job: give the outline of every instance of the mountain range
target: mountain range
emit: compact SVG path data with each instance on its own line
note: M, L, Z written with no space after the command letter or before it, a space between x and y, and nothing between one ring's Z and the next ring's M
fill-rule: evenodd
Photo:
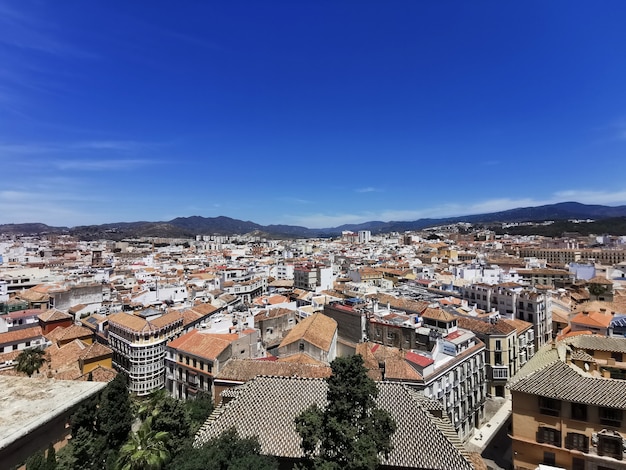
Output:
M612 218L626 217L626 206L587 205L575 202L564 202L554 204L520 208L497 212L444 218L425 218L412 221L371 221L359 224L348 224L330 228L314 229L300 226L282 225L262 225L249 221L244 221L223 216L215 217L203 217L199 216L179 217L169 221L159 222L126 222L97 225L69 227L54 227L39 223L15 224L0 225L0 233L22 234L67 233L83 239L120 239L134 237L153 237L176 238L192 237L196 235L237 235L253 233L270 238L299 238L330 237L340 235L342 231L369 230L374 234L420 230L436 226L461 222L476 224L485 224L527 222L539 222L549 220L591 219L596 220Z

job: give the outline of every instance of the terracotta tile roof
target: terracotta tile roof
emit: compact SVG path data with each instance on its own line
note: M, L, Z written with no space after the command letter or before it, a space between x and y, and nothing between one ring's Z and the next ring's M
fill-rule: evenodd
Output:
M246 359L231 359L220 371L215 378L232 381L246 382L260 375L291 377L325 378L330 376L332 372L330 366L309 364L272 361L266 361Z
M422 375L417 372L407 361L399 358L390 357L385 362L385 368L384 370L385 380L396 381L419 381L423 380Z
M477 333L488 335L493 335L495 336L502 335L506 336L516 331L516 327L514 325L498 320L497 322L493 323L472 318L462 317L458 317L458 327Z
M0 345L8 345L34 339L43 337L42 331L40 326L32 326L34 327L25 328L2 333L0 333Z
M144 318L124 312L120 312L109 316L109 325L120 325L120 326L134 331L141 332L145 329L148 331L150 330L148 322Z
M592 327L597 327L608 328L613 317L610 313L590 312L588 314L581 312L576 315L570 320L572 324L574 324Z
M294 354L286 357L277 358L277 362L281 362L302 364L323 365L324 363L315 359L308 355L303 353Z
M91 371L92 379L95 382L109 382L117 376L117 372L113 369L105 367L99 365ZM76 380L87 381L89 377L89 373L85 373L80 377Z
M422 317L445 322L450 322L456 319L457 317L440 308L435 308L427 307L422 313Z
M177 311L171 311L161 316L156 318L149 321L154 327L158 328L162 328L175 323L182 319L182 314Z
M593 278L586 281L590 284L610 285L612 286L613 285L612 281L611 281L604 277L600 276L596 276Z
M62 378L69 380L73 380L81 375L80 367L78 362L81 355L87 348L87 345L80 340L76 339L60 347L56 344L51 346L46 349L46 354L48 365L52 375L56 378L60 378L58 374L64 374Z
M225 430L235 427L241 437L257 436L261 447L261 453L286 458L301 458L303 454L300 445L301 439L295 430L294 418L311 405L326 406L326 380L316 379L269 377L258 377L232 392L232 400L219 407L196 434L194 445L198 446L219 435ZM393 449L387 458L381 459L384 466L403 468L426 468L442 470L468 470L473 469L467 453L454 436L454 431L447 418L437 419L429 412L428 405L407 387L399 383L379 382L376 402L379 407L389 412L397 425L397 429L392 438Z
M303 340L319 348L324 351L329 351L334 337L337 330L337 321L320 313L316 313L304 319L293 328L289 332L280 344L281 348L300 340Z
M94 334L92 330L83 326L75 324L73 324L68 327L60 327L56 328L45 336L49 340L53 342L64 342L71 341L75 339L85 339L90 337Z
M88 346L80 356L79 355L80 359L85 360L97 359L108 356L112 356L113 350L106 346L98 342L94 342Z
M511 390L561 400L589 405L616 408L626 410L626 380L608 379L591 376L574 365L564 363L560 360L558 352L555 350L550 356L553 360L544 366L533 369L523 370L535 359L536 355L522 368L510 386Z
M240 337L236 334L220 334L206 333L199 330L193 330L168 343L168 347L175 350L193 355L200 358L205 358L214 361L224 350L230 346L233 341Z
M65 320L72 319L73 321L73 316L67 313L61 311L57 309L49 309L42 312L38 317L41 321L45 322L49 322Z
M512 325L517 330L517 334L519 335L527 331L533 327L533 324L520 319L504 319L502 318L497 321L506 323Z
M255 322L263 321L264 319L271 318L277 318L286 315L295 315L296 311L285 308L269 308L271 309L266 309L254 315Z

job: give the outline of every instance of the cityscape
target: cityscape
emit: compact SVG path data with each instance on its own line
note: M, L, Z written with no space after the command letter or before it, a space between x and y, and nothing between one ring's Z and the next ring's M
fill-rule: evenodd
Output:
M422 0L163 2L0 0L0 402L0 470L616 470L626 468L626 189L625 6L624 1L428 2Z
M241 435L258 437L261 454L272 456L283 466L303 458L294 422L298 412L315 402L336 358L360 356L367 373L387 399L382 405L398 421L391 453L381 460L382 468L590 468L617 469L622 467L626 381L622 356L626 349L626 236L565 234L561 237L502 235L461 222L412 232L372 235L371 231L346 231L334 238L271 239L250 235L198 235L190 239L148 238L85 241L66 234L1 235L0 246L0 380L11 407L3 408L1 422L11 430L0 452L10 468L50 443L72 443L71 427L58 425L58 421L68 422L79 404L99 393L116 376L126 376L129 394L140 402L151 400L158 391L184 403L208 395L216 408L195 434L195 445L204 444L234 426ZM34 348L42 349L44 361L28 376L20 366L20 355ZM439 447L420 446L420 440L437 438ZM400 419L406 405L415 410L410 420ZM421 436L431 426L437 436ZM48 395L53 383L64 387Z

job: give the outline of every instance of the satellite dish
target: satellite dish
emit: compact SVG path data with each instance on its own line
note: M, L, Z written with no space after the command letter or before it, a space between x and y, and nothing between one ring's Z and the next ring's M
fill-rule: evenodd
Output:
M586 363L584 365L585 370L588 371L589 371L589 365L590 364Z

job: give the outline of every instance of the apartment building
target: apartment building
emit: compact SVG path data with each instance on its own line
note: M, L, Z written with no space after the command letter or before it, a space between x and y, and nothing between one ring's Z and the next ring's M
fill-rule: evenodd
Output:
M134 315L124 312L110 315L108 319L108 338L109 346L113 351L113 364L116 369L125 372L129 378L129 391L140 396L148 395L153 391L163 388L165 384L165 349L167 341L181 333L183 326L183 316L177 312L163 313L149 309Z
M333 278L332 267L328 267L320 265L313 265L305 264L305 265L294 266L294 287L310 291L327 290L332 288Z
M521 258L533 257L546 260L548 264L565 266L567 264L577 262L597 262L602 264L613 265L626 261L626 250L616 249L582 249L523 247L520 248L510 247L509 252Z
M440 402L460 438L465 441L471 437L475 428L481 425L484 419L484 405L487 394L485 368L485 345L473 332L459 328L455 316L441 309L435 308L425 308L416 320L397 322L402 317L394 313L370 319L370 340L374 343L367 343L365 355L371 355L374 359L369 362L376 372L381 373L383 380L404 382L421 391L424 396L434 399ZM418 348L414 349L407 348L413 341ZM363 354L364 347L360 345L356 350ZM400 347L395 346L400 339ZM387 347L383 344L394 344ZM382 370L378 370L382 363Z
M263 351L258 330L254 329L247 329L239 332L222 334L212 333L197 328L167 343L166 349L166 389L173 397L183 399L193 398L200 392L210 393L214 400L213 378L231 358L244 359L254 359L262 356Z
M576 470L617 470L626 467L623 461L626 444L626 381L623 376L626 365L621 359L626 352L626 342L621 338L607 338L599 336L585 335L544 346L520 371L514 378L511 384L513 422L512 426L513 456L514 468L518 470L533 470L541 464L556 468Z
M517 372L519 368L519 345L516 328L505 320L484 321L472 318L458 317L458 323L459 327L473 332L486 346L485 354L486 366L486 383L487 393L492 396L503 397L508 394L506 387L507 383Z
M478 308L488 312L497 311L502 317L512 319L517 318L533 324L535 351L552 340L552 316L551 293L546 290L541 290L535 287L527 287L514 283L505 283L500 285L473 284L461 288L461 296L471 304L475 304Z

